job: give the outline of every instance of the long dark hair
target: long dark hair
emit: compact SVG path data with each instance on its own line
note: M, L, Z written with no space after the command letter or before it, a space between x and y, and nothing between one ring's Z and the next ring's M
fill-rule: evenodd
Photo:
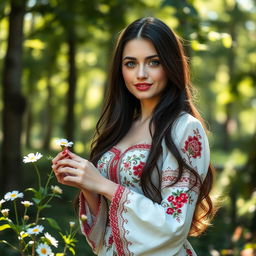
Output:
M150 123L150 131L152 139L152 146L147 161L144 167L141 179L142 190L147 197L158 203L161 201L161 194L160 189L152 179L152 172L157 169L159 180L158 184L160 184L161 174L157 167L157 161L162 153L161 144L164 139L167 147L177 160L179 167L179 175L172 185L178 182L182 175L184 169L189 170L194 175L196 182L200 183L201 187L196 209L190 231L190 235L196 236L203 232L208 225L206 221L212 218L214 212L214 208L209 193L212 187L213 173L213 167L210 165L207 175L203 183L197 172L183 160L171 136L171 131L174 123L182 112L187 112L199 120L205 125L199 113L194 106L192 100L192 90L189 73L188 62L185 56L181 41L175 33L164 23L158 19L151 17L147 17L133 21L120 35L114 53L108 89L104 106L103 112L96 126L96 131L91 150L90 160L96 165L101 156L120 141L130 128L134 120L140 113L140 102L127 89L122 74L122 56L124 48L127 42L136 38L141 38L149 40L152 42L159 56L160 61L168 77L168 83L163 92L160 100L158 104L154 109Z

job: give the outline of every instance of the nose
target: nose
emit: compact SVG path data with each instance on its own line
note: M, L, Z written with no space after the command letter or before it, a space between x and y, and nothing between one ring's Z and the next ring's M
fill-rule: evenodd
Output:
M143 79L147 78L148 75L147 72L145 65L139 65L137 73L137 78L139 79Z

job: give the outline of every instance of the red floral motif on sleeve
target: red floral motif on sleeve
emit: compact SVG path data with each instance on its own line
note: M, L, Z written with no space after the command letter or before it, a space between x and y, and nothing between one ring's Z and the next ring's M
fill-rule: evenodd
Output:
M190 164L191 164L191 157L194 158L201 157L202 148L202 144L199 140L202 138L200 134L198 129L194 130L193 129L194 136L188 136L187 140L185 142L184 148L182 148L183 153L184 153L188 156Z
M190 195L188 195L188 192L183 191L185 190L177 190L177 192L172 192L172 196L171 194L167 199L168 202L163 202L162 205L163 206L167 208L166 211L167 214L171 215L178 221L180 221L180 216L182 213L182 209L181 209L184 205L185 204L190 203L190 205L193 201Z

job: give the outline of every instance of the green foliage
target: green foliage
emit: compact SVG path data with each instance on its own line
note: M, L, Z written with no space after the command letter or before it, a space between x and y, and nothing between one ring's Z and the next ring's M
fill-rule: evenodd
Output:
M67 1L50 0L52 1L28 1L27 13L24 25L25 30L24 41L24 59L22 89L27 101L27 106L23 130L23 152L28 151L32 148L43 149L47 153L56 151L53 140L64 135L68 86L67 78L69 70L67 36L72 31L76 44L76 65L77 77L76 100L74 108L75 118L74 133L76 142L75 151L84 156L88 155L95 124L98 118L103 100L113 46L118 34L125 25L137 18L151 15L161 18L184 39L185 48L190 60L192 81L196 88L196 102L211 131L210 138L212 161L217 170L217 174L214 193L223 196L222 207L212 227L203 237L192 241L199 255L207 255L206 251L216 250L221 255L226 255L230 252L239 255L239 251L255 246L255 240L248 234L254 234L256 229L252 221L256 219L255 200L255 166L255 144L253 140L256 133L256 85L255 66L256 62L255 45L255 1L218 0L214 1L191 0L183 1L166 0L112 1L103 0L87 1L83 0ZM9 1L5 0L0 2L0 71L2 71L4 57L7 46ZM48 189L39 186L38 190L30 187L26 192L33 195L32 199L39 211L48 211L54 214L56 210L47 201L47 196L53 196ZM58 231L61 227L53 218L45 218L43 221ZM237 242L232 241L233 232L242 225L242 232ZM37 187L27 168L24 172L27 184L32 184ZM63 207L63 215L71 218L73 212L62 205L61 199L57 204ZM8 232L14 223L1 223L2 232ZM91 253L84 241L77 246ZM75 192L66 188L70 195L64 195L70 201ZM47 164L41 163L41 169L47 168ZM0 99L0 111L4 108ZM72 253L72 245L68 250ZM48 178L43 176L43 182ZM2 86L0 93L2 99ZM0 132L0 143L2 137Z

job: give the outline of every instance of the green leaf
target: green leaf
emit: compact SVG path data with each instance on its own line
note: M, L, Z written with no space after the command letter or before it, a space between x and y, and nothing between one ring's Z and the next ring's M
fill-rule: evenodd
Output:
M68 247L68 248L73 255L75 255L75 251L74 248L70 247Z
M31 199L37 204L39 204L41 201L41 199L33 198Z
M60 226L58 224L55 220L56 219L50 218L44 218L47 220L51 227L52 227L58 230L61 230Z
M42 187L40 187L39 192L40 194L45 196L47 194L47 190L46 190Z
M42 209L47 208L51 208L52 206L48 204L44 205L40 208Z
M5 224L0 226L0 231L2 231L6 229L10 228L12 227L8 224Z
M32 188L28 188L24 191L31 191L35 194L39 193L38 192L36 189Z

